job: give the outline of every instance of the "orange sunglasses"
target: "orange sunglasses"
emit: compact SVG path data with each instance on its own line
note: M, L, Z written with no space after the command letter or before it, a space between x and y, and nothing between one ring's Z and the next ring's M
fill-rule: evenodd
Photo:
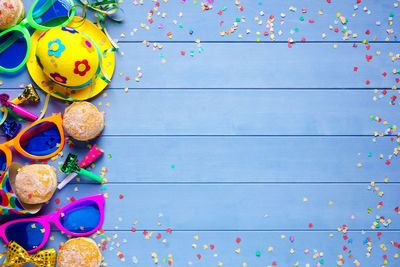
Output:
M14 139L0 145L0 174L8 168L12 161L12 152L10 148L14 146L17 151L24 156L33 159L45 159L50 158L58 154L63 149L64 143L64 134L62 124L62 117L60 113L40 120L33 123L20 132Z

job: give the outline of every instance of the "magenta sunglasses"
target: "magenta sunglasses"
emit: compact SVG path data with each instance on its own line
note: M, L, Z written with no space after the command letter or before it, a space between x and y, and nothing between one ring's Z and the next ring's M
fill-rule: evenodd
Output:
M12 241L14 241L20 245L30 253L37 251L45 245L49 237L51 228L50 226L50 222L54 222L55 226L65 233L72 236L86 236L94 233L101 228L104 218L104 207L105 199L103 195L96 195L84 198L75 201L69 204L57 212L47 215L31 218L13 220L2 225L0 225L0 235L7 244L7 245Z

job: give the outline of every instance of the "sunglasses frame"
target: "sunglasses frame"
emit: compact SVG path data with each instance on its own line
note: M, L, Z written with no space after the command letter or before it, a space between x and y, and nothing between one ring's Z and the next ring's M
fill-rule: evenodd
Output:
M65 26L72 20L75 15L75 8L69 9L69 18L64 22L57 26L51 27L47 27L36 23L33 17L33 12L34 8L40 0L36 0L32 5L29 12L27 17L22 20L19 24L12 27L0 33L0 37L12 31L14 31L22 33L27 45L27 49L26 54L23 61L17 66L13 68L5 68L0 65L0 71L10 72L14 72L19 70L26 62L30 53L31 47L31 43L30 34L26 27L28 25L36 29L44 31L52 28ZM73 0L63 0L70 3L73 8L74 4ZM54 2L59 0L48 0Z
M56 155L63 149L65 141L64 135L64 131L62 125L62 118L61 114L56 114L58 115L51 116L37 121L33 123L28 126L23 130L14 138L0 145L0 150L5 154L6 158L6 166L4 171L8 169L12 161L12 152L10 148L13 147L22 155L28 158L35 159L45 159L50 158ZM61 140L60 145L57 150L50 154L45 156L38 156L32 155L28 153L21 147L20 142L21 137L29 130L42 122L50 122L54 123L57 127L59 131Z
M53 222L58 229L65 233L69 235L78 237L91 235L100 229L104 221L104 210L105 198L103 194L98 194L100 195L96 195L83 198L70 203L58 211L50 214L36 217L33 218L19 219L7 222L7 223L0 225L0 237L6 242L7 246L10 242L7 238L5 232L8 226L15 223L26 222L34 222L42 224L45 230L42 243L32 250L26 252L30 253L35 252L43 247L47 241L50 235L51 229L50 222ZM86 201L92 201L97 204L99 209L100 215L100 220L98 225L92 230L88 232L82 233L74 233L64 228L61 223L60 219L63 215L64 211L76 205Z

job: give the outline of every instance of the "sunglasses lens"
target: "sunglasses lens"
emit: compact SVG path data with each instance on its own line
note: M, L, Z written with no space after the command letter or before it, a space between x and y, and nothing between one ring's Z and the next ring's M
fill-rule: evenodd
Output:
M27 42L22 32L18 31L11 31L0 36L0 66L7 69L12 69L20 65L24 61L27 51Z
M20 245L26 250L29 251L34 249L38 247L42 242L44 238L45 229L42 224L34 221L26 221L22 222L18 222L11 224L5 229L5 233L6 237L9 242L14 241Z
M61 138L60 133L57 126L52 122L45 121L33 127L26 132L22 135L20 140L20 144L23 150L29 154L35 156L45 156L49 155L58 150L60 146Z
M95 202L91 201L84 201L67 209L63 212L63 216L60 217L60 222L63 226L63 227L71 232L76 233L84 233L89 232L95 229L99 225L101 216L100 211L98 206Z
M47 27L54 27L59 26L68 20L69 16L69 12L72 6L70 1L64 0L39 0L34 7L33 11L32 16L35 22L40 25Z

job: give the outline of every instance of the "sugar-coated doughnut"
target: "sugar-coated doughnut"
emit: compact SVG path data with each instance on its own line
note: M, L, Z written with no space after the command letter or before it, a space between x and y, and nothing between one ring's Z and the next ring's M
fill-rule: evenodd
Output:
M95 241L89 238L83 237L69 239L64 245L63 245L59 252L57 260L58 267L79 267L83 266L88 267L98 267L101 265L102 257L101 252Z
M17 172L15 179L15 192L17 196L20 201L29 204L38 204L43 203L51 199L56 189L57 185L57 177L54 169L52 166L44 164L34 164L21 167Z
M85 141L96 138L100 134L103 129L105 124L104 117L102 113L97 107L90 103L85 101L80 102L75 102L66 108L63 118L63 126L66 132L72 137L77 140Z
M24 15L25 11L24 6L21 0L0 0L0 30L4 30L12 27L19 23L24 17Z

